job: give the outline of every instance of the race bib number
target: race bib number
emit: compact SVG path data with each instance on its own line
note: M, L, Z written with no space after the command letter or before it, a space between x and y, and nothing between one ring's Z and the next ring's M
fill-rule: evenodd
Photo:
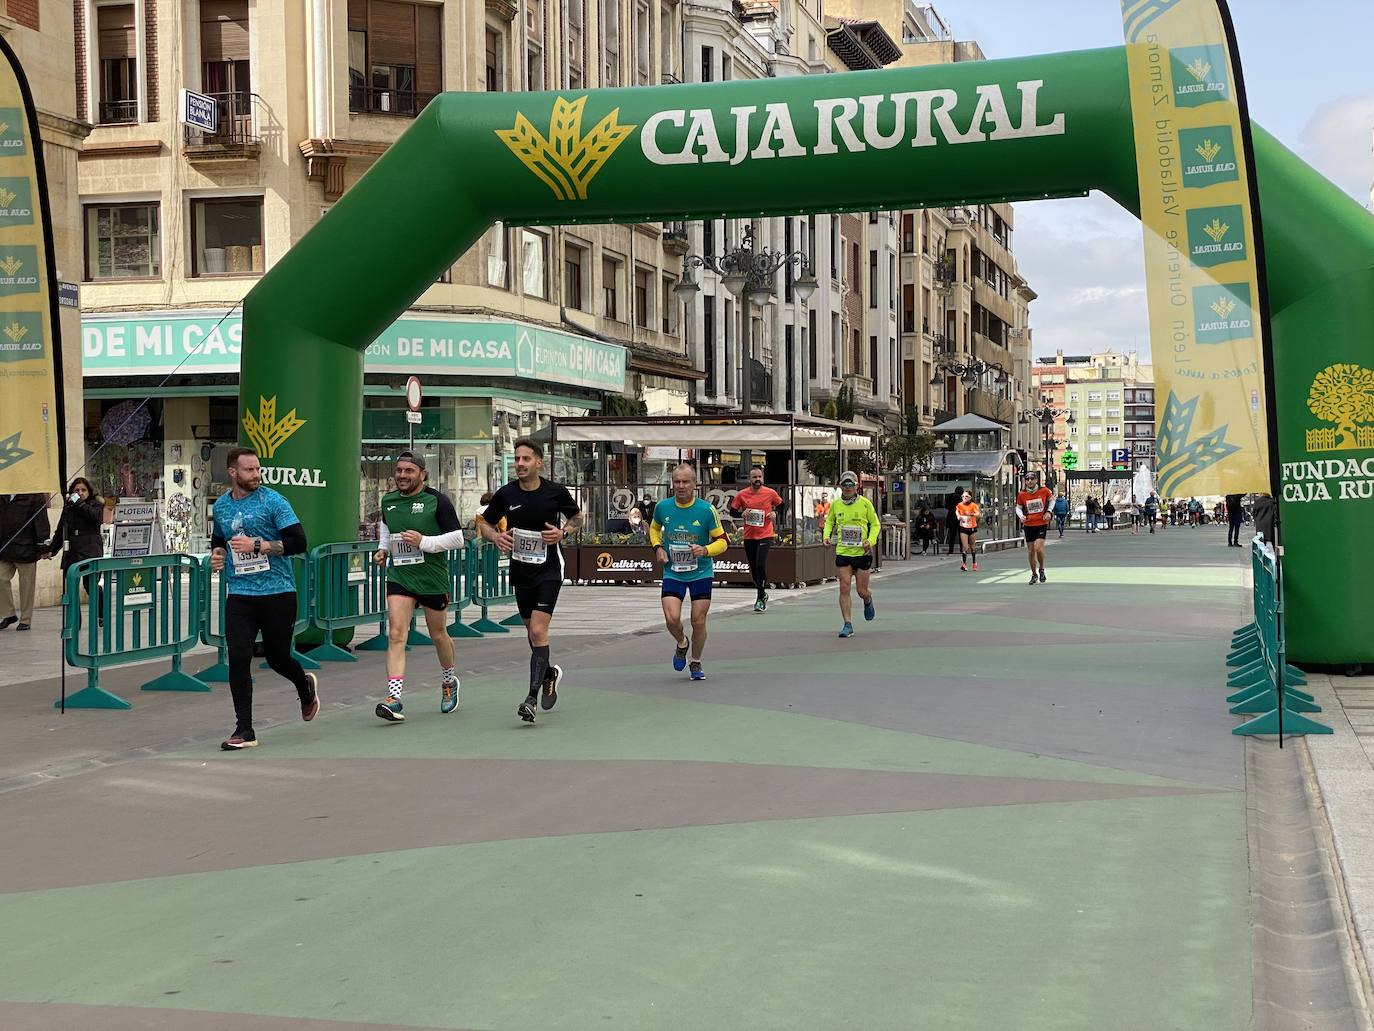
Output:
M404 566L418 564L425 561L425 556L418 546L411 545L398 535L390 537L388 542L391 564L395 566Z
M1027 501L1026 510L1028 514L1039 514L1044 512L1044 503L1042 498L1035 498Z
M675 542L669 544L669 553L670 565L673 572L682 573L695 572L698 567L698 557L692 553L692 544Z
M849 547L862 547L865 542L865 534L863 526L856 524L845 524L840 527L839 541L842 546Z
M540 532L520 529L512 529L513 545L511 556L512 560L527 564L542 564L546 561L547 553L547 545L544 541Z
M241 554L230 550L232 561L232 572L234 576L241 576L258 574L270 570L270 562L268 557L264 555Z
M764 527L766 519L765 512L759 509L747 509L744 514L746 526L753 527Z
M965 514L959 514L958 519L960 526L966 529L973 529L976 525L976 520L974 516Z

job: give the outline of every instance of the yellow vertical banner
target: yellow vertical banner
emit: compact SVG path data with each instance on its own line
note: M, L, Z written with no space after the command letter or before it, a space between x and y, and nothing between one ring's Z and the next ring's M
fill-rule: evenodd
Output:
M1243 99L1220 0L1122 0L1144 239L1147 295L1157 403L1156 478L1162 496L1214 495L1271 489L1263 330L1264 299L1242 115Z
M39 134L31 95L16 56L8 45L0 39L0 493L60 492L63 467L61 451L60 360L51 235Z

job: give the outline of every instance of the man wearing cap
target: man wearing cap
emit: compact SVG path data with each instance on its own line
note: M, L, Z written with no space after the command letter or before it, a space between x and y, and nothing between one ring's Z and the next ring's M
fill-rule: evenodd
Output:
M1046 582L1044 552L1049 523L1049 516L1053 500L1053 493L1041 484L1039 471L1031 470L1026 473L1025 489L1019 492L1016 499L1016 513L1022 523L1030 571L1030 585Z
M869 584L872 565L872 555L880 534L880 521L871 501L858 493L858 476L852 471L846 471L840 477L841 497L833 502L825 521L822 540L825 546L835 546L840 588L839 601L843 624L838 636L845 639L853 635L850 591L852 582L856 581L857 592L864 604L865 621L874 620L876 612Z
M403 697L406 663L406 641L417 604L423 609L427 628L435 647L441 670L441 713L451 713L458 707L460 682L454 671L454 645L446 626L450 581L447 552L464 544L461 524L450 499L426 484L426 465L424 455L407 451L398 456L394 470L396 489L382 497L378 547L373 560L379 565L387 565L387 698L376 706L375 715L389 722L404 722Z

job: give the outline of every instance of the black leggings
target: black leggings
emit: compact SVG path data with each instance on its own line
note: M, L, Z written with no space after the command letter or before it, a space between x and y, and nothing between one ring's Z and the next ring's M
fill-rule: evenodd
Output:
M752 578L760 599L766 590L768 582L767 577L767 564L769 551L773 543L773 538L745 539L743 543Z
M230 594L226 600L224 616L230 683L238 730L251 730L253 685L251 667L256 636L262 634L264 654L270 668L295 686L301 701L306 702L312 698L312 689L301 664L290 654L297 611L297 597L294 591L280 594L256 596Z

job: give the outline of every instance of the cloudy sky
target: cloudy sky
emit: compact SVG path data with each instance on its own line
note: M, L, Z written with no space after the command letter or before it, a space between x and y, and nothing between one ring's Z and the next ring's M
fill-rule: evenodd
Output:
M1374 69L1368 51L1374 36L1374 0L1309 0L1298 5L1282 0L1231 0L1252 118L1366 207L1374 177L1371 136L1374 131ZM1149 351L1140 225L1135 218L1098 193L1087 198L1019 204L1016 209L1016 253L1021 269L1040 296L1030 309L1037 354L1078 353L1107 349ZM976 39L990 59L1121 44L1120 5L1112 0L1058 0L1029 4L1024 0L937 0L936 6L960 39Z

